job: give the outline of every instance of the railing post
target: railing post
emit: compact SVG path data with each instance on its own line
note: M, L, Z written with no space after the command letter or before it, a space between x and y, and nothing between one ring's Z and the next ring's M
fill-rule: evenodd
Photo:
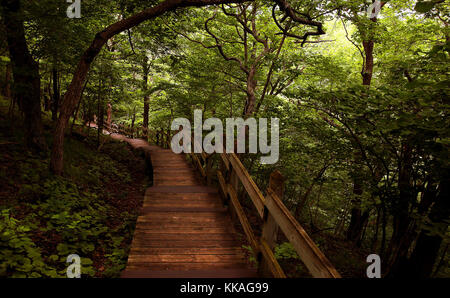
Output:
M274 218L268 211L266 207L265 209L263 221L262 238L267 244L272 251L276 244L279 227ZM271 173L269 183L269 188L273 190L281 200L283 196L284 190L284 178L280 172L277 170ZM261 261L259 265L258 269L260 276L267 277L273 277L268 263L265 258L261 258Z

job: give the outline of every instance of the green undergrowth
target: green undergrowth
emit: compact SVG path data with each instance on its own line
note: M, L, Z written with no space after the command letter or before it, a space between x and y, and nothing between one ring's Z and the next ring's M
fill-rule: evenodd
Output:
M85 277L117 277L125 267L129 246L137 215L133 206L127 206L127 187L133 180L128 168L122 162L130 153L124 144L110 143L103 149L110 154L100 153L92 146L93 140L81 141L67 138L65 154L66 167L64 177L53 176L49 171L49 153L37 154L24 149L21 129L17 127L11 130L7 121L7 117L3 112L0 116L0 189L0 277L66 277L66 269L70 264L66 262L69 255L78 254L81 258L81 274ZM50 143L50 130L47 134Z

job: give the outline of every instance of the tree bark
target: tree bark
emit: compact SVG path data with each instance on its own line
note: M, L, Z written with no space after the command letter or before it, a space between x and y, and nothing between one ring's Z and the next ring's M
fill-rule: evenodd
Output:
M11 98L11 68L12 68L10 63L9 62L6 66L5 78L5 82L4 95L6 98Z
M143 122L144 136L147 140L148 136L148 132L149 116L149 95L147 94L148 90L148 78L149 70L148 57L146 56L144 57L143 66L143 83L144 101Z
M431 277L434 265L438 257L439 250L443 240L442 236L446 233L448 227L448 223L450 211L450 177L447 173L440 182L437 196L428 216L430 223L427 223L421 231L417 240L416 244L409 260L396 263L397 266L393 267L390 276L394 277L399 276L405 277L406 276L417 278L427 278Z
M361 74L363 79L363 85L366 86L370 86L373 75L374 58L373 55L374 45L374 41L372 40L367 40L369 41L364 41L362 42L364 50L365 56L365 60L363 69Z
M59 101L60 97L58 82L58 72L55 64L52 69L53 85L53 91L52 110L52 120L55 121L57 120L58 108L59 108L60 100Z
M52 172L58 175L62 175L63 171L63 154L64 134L68 121L76 106L79 100L82 87L85 80L91 64L94 59L108 40L115 35L127 30L140 24L145 21L162 15L168 12L184 7L199 7L211 5L230 3L236 3L247 2L243 0L166 0L153 7L146 9L141 12L130 17L119 21L109 26L102 31L97 33L92 43L82 56L64 98L63 104L60 110L60 115L57 122L54 135L53 142L50 165Z
M247 78L247 89L246 91L247 95L247 99L244 110L244 117L248 117L253 114L255 110L256 100L256 92L257 82L255 78L256 74L256 68L252 68L248 73Z
M45 151L47 147L45 139L43 135L43 129L41 116L40 97L40 85L39 68L38 64L32 57L28 49L26 41L20 0L1 0L2 10L2 16L5 26L6 36L12 64L14 97L18 100L19 107L24 114L24 120L26 144L32 149L38 151Z

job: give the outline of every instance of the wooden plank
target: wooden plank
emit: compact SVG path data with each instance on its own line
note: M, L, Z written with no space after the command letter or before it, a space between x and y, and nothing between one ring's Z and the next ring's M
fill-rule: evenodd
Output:
M145 213L162 212L174 213L185 212L190 212L195 214L200 213L208 212L221 213L225 213L227 212L227 208L222 207L216 208L205 208L191 207L193 208L185 207L168 207L149 206L141 208L140 213L142 215L147 214Z
M236 154L232 153L228 155L229 159L233 168L247 192L253 203L257 211L262 219L264 215L264 197L262 193L257 186L245 168L240 161Z
M256 271L251 269L243 269L234 268L230 269L201 270L170 271L166 270L137 270L133 271L127 270L121 273L121 278L254 278L258 277Z
M215 201L209 202L211 201L202 201L194 200L190 201L184 200L163 200L165 201L157 200L151 200L147 201L144 201L144 203L143 207L149 207L172 208L177 208L177 206L183 206L187 208L220 208L224 207L220 204L220 202Z
M151 194L145 197L145 200L179 200L192 200L203 201L220 200L218 193L208 192L198 193L164 193L152 192Z
M266 212L263 221L262 237L267 244L272 252L275 247L279 228L274 218L270 212ZM269 187L281 198L283 197L284 187L284 179L279 171L275 171L271 173L269 183ZM270 269L271 264L267 260L263 258L259 264L258 270L262 276L269 276L273 273L271 267Z
M236 192L235 191L231 185L228 185L228 193L230 197L236 213L247 237L247 239L256 257L259 249L257 241L250 224L242 208L242 207L237 198Z
M182 255L174 254L154 254L152 255L130 255L128 259L128 264L139 263L158 263L162 262L175 263L185 263L189 262L196 263L223 263L230 262L245 263L245 256L241 255L232 254L234 255L200 254L180 254Z
M197 185L199 186L155 186L151 187L146 190L146 196L150 193L171 193L175 194L184 193L218 193L217 189L211 187L203 186Z
M211 240L212 239L204 240L190 240L186 239L172 240L146 241L141 239L133 239L132 248L196 248L200 247L205 248L233 247L241 245L239 241L235 239L231 240L217 240L219 239Z
M341 276L325 256L318 248L306 232L296 220L274 192L269 187L267 198L266 196L265 205L274 218L287 238L294 247L299 255L301 259L312 275L313 277L328 278L338 278Z
M127 264L127 270L170 270L177 271L200 270L223 269L243 269L248 267L247 263L227 262L218 262L214 263L206 262L202 263L198 262L197 263L187 262L184 263L180 262L173 263L169 262L164 262L160 263L143 263Z
M273 276L273 277L278 278L286 278L286 276L283 271L275 257L273 253L271 248L268 245L264 239L261 239L260 244L260 250L262 254L262 255L267 262Z
M187 221L179 222L180 221L172 222L165 222L155 221L147 222L139 221L139 225L136 229L139 227L141 229L166 229L179 228L179 227L187 229L196 228L203 228L203 227L212 229L217 228L225 228L229 230L231 227L231 223L227 221L223 221L221 222L217 221L211 222L185 222Z
M153 213L149 213L149 217L154 219L157 220L163 221L164 220L181 220L179 221L185 220L189 220L196 219L205 221L210 220L226 220L227 218L226 214L214 212L203 212L199 213L191 212L182 212L184 213L179 212L171 214L172 213L166 212L151 212Z
M142 255L151 255L155 254L172 255L176 254L177 255L182 255L184 254L191 255L243 255L243 249L240 247L229 247L201 248L192 248L188 247L176 248L161 248L134 248L131 250L131 254Z
M146 240L150 241L177 240L237 240L237 236L233 234L229 233L184 233L180 234L180 233L175 234L165 233L157 233L150 231L144 231L140 230L135 233L134 239Z
M153 226L147 226L141 225L135 228L136 233L146 232L166 234L181 234L185 233L194 234L209 234L207 233L216 234L227 234L231 231L225 227L212 227L208 226L194 227L187 227L183 226L173 227L160 227L160 228Z

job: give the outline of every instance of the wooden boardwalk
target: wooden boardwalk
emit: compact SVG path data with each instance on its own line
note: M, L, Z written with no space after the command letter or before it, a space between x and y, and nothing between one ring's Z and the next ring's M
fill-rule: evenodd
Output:
M248 277L257 277L256 269L250 269L244 253L227 211L223 206L217 190L213 188L205 186L196 179L195 173L182 155L176 155L172 151L153 146L142 140L129 138L112 133L111 138L127 141L131 146L150 152L154 171L154 186L147 189L141 211L136 226L126 269L122 272L122 277L192 277L196 278L221 277L235 278Z

